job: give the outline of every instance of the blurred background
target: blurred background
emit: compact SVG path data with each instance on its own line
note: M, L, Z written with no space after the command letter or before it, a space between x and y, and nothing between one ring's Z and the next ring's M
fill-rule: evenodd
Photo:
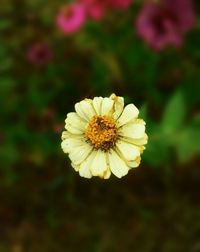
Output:
M200 1L184 0L154 0L150 1L134 0L90 0L58 1L48 0L1 0L0 13L0 210L0 252L71 252L75 251L88 252L133 252L200 252L200 156L200 24ZM112 92L125 97L125 103L134 103L140 110L140 115L146 122L149 141L140 166L121 180L114 177L105 181L98 178L86 179L82 178L72 169L68 158L61 150L61 134L67 112L74 111L74 104L86 97L109 96Z

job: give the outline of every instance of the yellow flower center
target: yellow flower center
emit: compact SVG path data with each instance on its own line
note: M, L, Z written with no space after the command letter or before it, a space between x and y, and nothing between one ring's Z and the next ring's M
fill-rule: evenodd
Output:
M106 151L115 146L116 141L118 136L117 133L117 129L115 121L111 118L107 116L94 116L89 123L89 124L86 130L85 135L87 139L96 149L100 149L104 151Z

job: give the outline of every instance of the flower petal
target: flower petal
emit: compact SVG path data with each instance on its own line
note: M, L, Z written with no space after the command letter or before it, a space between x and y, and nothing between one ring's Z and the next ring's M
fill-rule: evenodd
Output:
M96 154L97 153L93 152L87 157L87 159L82 162L80 166L79 172L80 176L87 178L91 178L92 176L92 174L90 170L91 165Z
M84 139L83 134L73 134L68 131L63 131L61 138L63 140L70 138L75 139L82 139L83 142L85 142L85 137Z
M105 97L107 98L103 98L101 109L101 113L102 117L103 115L107 115L109 116L112 112L114 101L112 99Z
M67 114L67 119L66 117L65 123L73 127L82 131L84 131L87 125L87 122L82 119L81 120L81 116L80 118L77 113L73 112Z
M131 170L131 168L135 168L139 166L140 165L141 157L140 156L136 158L136 159L132 161L128 161L126 162L127 164L130 168Z
M114 104L114 109L113 116L112 114L113 119L117 120L118 118L121 114L124 108L124 98L122 97L117 96L114 94L113 93L110 97L112 100L113 98Z
M103 178L105 179L109 179L111 175L111 173L110 168L106 168L108 169L104 172Z
M85 99L80 102L75 104L75 109L78 115L83 119L87 121L91 121L89 120L96 114L94 109L92 105L92 100L88 99Z
M126 124L132 120L136 119L138 117L139 111L134 105L135 104L130 104L128 105L127 105L121 115L118 120L118 127L120 127Z
M83 130L79 128L77 128L70 124L66 123L65 125L65 129L67 129L70 133L75 134L83 134Z
M75 171L79 171L80 167L80 165L76 165L72 163L71 164L71 165L74 169Z
M61 139L64 140L68 138L69 138L70 134L68 131L63 131L62 134Z
M147 144L148 140L148 137L146 133L145 133L143 137L141 138L136 139L134 138L127 137L123 137L123 141L125 141L132 144L139 146L143 146L143 145Z
M108 153L108 157L110 168L113 174L119 178L121 178L121 177L126 175L128 172L129 168L126 164L118 155L114 150L112 150Z
M92 102L92 103L97 115L101 115L101 109L103 98L101 97L95 97Z
M140 157L140 148L132 144L127 143L123 141L119 141L121 140L117 141L116 145L118 149L122 155L124 159L128 161L132 161L136 159L139 155Z
M74 164L77 165L81 164L88 156L92 150L92 146L90 146L90 145L86 143L82 145L77 147L72 150L69 151L69 157Z
M145 135L145 125L142 123L133 123L125 125L124 126L120 128L120 130L119 135L122 136L126 137L131 138L139 139L144 137Z
M100 150L98 150L94 158L90 168L91 172L93 176L98 176L103 177L106 170L107 170L106 155L105 153Z
M82 137L80 138L68 138L62 141L61 146L64 152L64 153L68 153L74 150L75 148L80 147L81 147L86 144L86 143L82 141Z

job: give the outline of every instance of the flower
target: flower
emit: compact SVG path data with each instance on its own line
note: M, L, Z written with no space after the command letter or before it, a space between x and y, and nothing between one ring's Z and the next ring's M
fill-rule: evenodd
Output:
M106 11L108 3L108 0L79 0L80 3L83 4L86 10L88 16L94 20L98 20L102 19L103 16L105 11Z
M151 1L147 1L144 5L139 14L137 19L136 24L137 31L140 37L143 38L148 45L156 50L161 50L168 46L172 46L178 48L182 46L184 40L184 36L192 27L194 23L195 14L194 13L194 8L192 0L160 0L159 2Z
M65 33L69 33L70 34L75 32L84 24L86 17L85 9L83 5L78 3L71 3L73 4L65 5L65 6L61 8L60 12L57 17L57 20L56 20L58 28L63 32Z
M103 18L104 14L107 10L120 9L126 9L131 5L132 1L130 0L80 0L78 1L84 5L88 16L92 18L94 20L99 20Z
M139 110L132 104L130 104L124 107L124 99L113 94L108 98L96 97L93 99L87 99L75 104L75 112L68 113L65 122L65 130L62 134L62 141L61 146L64 152L68 154L71 161L72 166L82 177L89 178L93 176L98 176L105 179L108 179L112 173L119 178L126 175L130 169L139 166L141 158L141 154L145 148L144 146L147 142L147 135L145 132L145 123L142 119L138 119Z
M110 0L111 1L111 5L113 8L117 8L120 9L118 8L126 9L132 4L132 0Z
M48 44L42 42L38 42L34 44L33 44L28 48L27 55L27 59L32 63L36 65L42 65L48 62L53 58L53 54L51 49Z

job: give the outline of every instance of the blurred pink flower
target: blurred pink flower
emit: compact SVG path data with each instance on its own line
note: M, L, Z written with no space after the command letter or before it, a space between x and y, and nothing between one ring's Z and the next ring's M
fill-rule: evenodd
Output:
M33 44L28 48L27 55L27 59L32 63L36 65L42 65L48 63L53 57L53 53L51 49L48 44L47 44L43 42L38 42L34 44Z
M85 9L83 5L78 3L71 3L73 4L66 5L63 7L61 9L57 17L56 22L59 29L65 33L69 33L68 34L76 32L80 27L84 24L86 17Z
M120 8L125 9L129 7L130 7L131 3L132 5L132 0L110 0L110 3L112 7L116 8Z
M138 33L141 38L143 38L148 45L156 50L161 50L168 46L172 46L178 48L182 46L184 40L184 36L193 26L195 17L194 8L192 0L161 0L157 3L152 1L147 1L144 5L139 14L136 23L136 28Z
M90 17L94 20L98 20L102 19L104 15L107 10L120 9L125 9L129 7L132 2L132 0L79 0L79 2L83 4L89 17Z
M108 2L108 0L79 0L79 2L83 4L85 7L87 13L89 17L90 17L95 20L99 20L103 17L104 13L107 8Z

